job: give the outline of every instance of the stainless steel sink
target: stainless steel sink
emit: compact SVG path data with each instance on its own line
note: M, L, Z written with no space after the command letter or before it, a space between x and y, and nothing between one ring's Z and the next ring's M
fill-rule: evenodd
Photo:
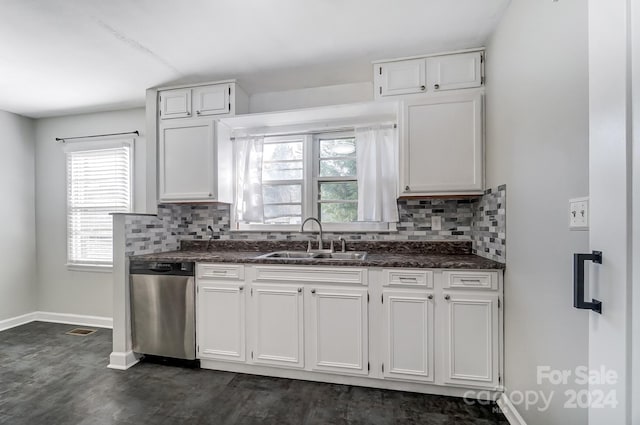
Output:
M336 252L329 252L285 251L278 251L261 255L255 258L262 259L281 259L300 260L300 261L317 259L345 261L346 260L365 260L367 256L367 252L358 251Z
M315 258L327 259L336 260L365 260L367 256L367 252L357 251L347 251L349 252L344 252L322 253L318 254Z

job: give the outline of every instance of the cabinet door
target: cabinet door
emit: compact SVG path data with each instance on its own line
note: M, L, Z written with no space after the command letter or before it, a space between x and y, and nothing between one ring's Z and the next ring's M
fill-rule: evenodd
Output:
M427 64L428 90L438 91L478 87L482 85L482 52L472 52L468 53L440 56L427 58Z
M211 200L215 199L215 181L214 123L210 120L202 120L192 119L161 123L159 131L159 200L164 201L186 201Z
M304 343L303 296L302 287L291 285L253 285L252 294L252 305L253 363L298 368L304 367Z
M180 118L191 117L191 89L176 89L174 90L161 91L160 96L160 118L163 119Z
M385 63L376 66L377 71L376 80L379 85L378 90L378 96L389 96L424 92L426 89L426 64L425 59L416 59Z
M499 320L498 295L456 294L444 294L444 344L443 348L445 361L444 382L450 384L478 386L493 388L498 386L499 364Z
M478 93L466 93L447 96L437 96L415 100L408 100L403 103L403 122L401 140L401 191L403 195L455 193L481 193L483 186L483 150L482 95Z
M243 283L234 283L199 281L198 285L197 324L197 335L199 350L199 358L238 361L245 361L245 296Z
M384 319L383 323L384 335L384 377L429 382L434 382L434 323L433 294L425 291L401 291L383 290L383 301Z
M310 290L311 308L310 325L311 369L319 371L364 375L368 375L368 339L367 290L363 288L316 288Z
M230 92L231 88L230 84L219 84L208 86L198 87L193 90L193 102L196 116L200 116L226 114L230 112Z

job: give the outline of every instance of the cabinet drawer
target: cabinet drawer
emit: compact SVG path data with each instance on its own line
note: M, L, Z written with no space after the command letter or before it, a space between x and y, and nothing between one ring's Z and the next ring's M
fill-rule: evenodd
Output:
M255 269L255 282L294 282L298 283L305 282L333 284L346 284L367 285L367 269L335 267L314 267L294 266L290 267L276 266L257 266Z
M240 265L227 264L205 264L199 263L197 266L197 277L200 279L213 279L236 280L244 280L244 266Z
M385 269L383 272L383 286L401 286L418 287L433 288L433 271L415 270L389 269Z
M498 290L498 273L494 271L443 271L443 287L446 288L482 289L491 290Z

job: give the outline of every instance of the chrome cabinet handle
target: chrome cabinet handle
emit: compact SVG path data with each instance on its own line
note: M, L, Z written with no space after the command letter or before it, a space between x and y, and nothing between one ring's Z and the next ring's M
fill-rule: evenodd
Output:
M298 293L300 293L302 292L302 288L298 288L297 292L298 290Z
M239 291L243 291L244 287L245 286L240 286L239 289Z
M421 91L425 91L426 90L426 86L424 85L423 85L420 87Z
M398 276L399 280L404 281L409 281L416 282L418 278L414 277Z
M448 294L444 296L445 301L446 300L450 300L450 294L449 296Z
M314 294L316 293L316 289L311 289L311 293Z
M196 113L196 115L201 115L201 111L199 110L197 110Z
M439 84L435 84L434 86L434 90L435 88L436 90L440 88L440 85Z
M407 186L405 186L405 190L408 191L410 190L410 188L407 184Z
M433 295L431 294L429 294L427 298L430 300L434 299L433 298Z
M461 282L467 282L480 283L480 279L461 279Z

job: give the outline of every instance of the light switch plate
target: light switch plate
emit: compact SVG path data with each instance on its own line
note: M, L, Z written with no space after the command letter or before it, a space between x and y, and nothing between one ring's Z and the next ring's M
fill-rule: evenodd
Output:
M583 197L581 198L575 198L569 200L569 230L589 230L589 201L588 197Z

